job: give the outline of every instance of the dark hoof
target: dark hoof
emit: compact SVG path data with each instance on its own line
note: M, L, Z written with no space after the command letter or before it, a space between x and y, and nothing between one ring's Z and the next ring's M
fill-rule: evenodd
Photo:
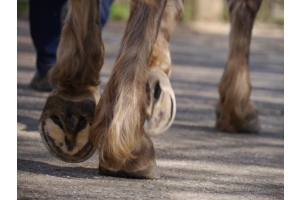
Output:
M148 168L140 171L128 171L122 170L114 171L108 170L99 166L98 170L98 174L100 175L109 176L120 177L124 178L128 178L147 179L159 179L160 177L157 166L155 160Z
M113 162L108 158L104 160L99 159L99 163L98 174L103 175L121 177L129 178L150 179L156 179L160 178L155 156L155 150L153 144L151 140L147 135L143 135L143 138L139 147L134 154L136 156L135 158L126 160L122 165L118 166L118 163L121 163L122 161L117 162Z
M261 129L261 127L260 122L258 118L256 118L239 129L238 132L243 133L260 133Z

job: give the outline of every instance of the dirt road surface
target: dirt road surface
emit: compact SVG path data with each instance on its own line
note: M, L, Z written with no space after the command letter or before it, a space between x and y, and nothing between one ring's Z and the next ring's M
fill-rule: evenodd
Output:
M35 51L30 37L28 20L18 20L18 27L17 114L18 127L17 136L17 199L122 199L126 200L137 199L223 199L233 200L252 199L283 199L284 195L284 78L283 56L284 48L283 30L279 28L266 28L256 24L251 47L250 66L252 85L252 93L251 98L259 110L262 129L261 134L230 134L217 132L214 128L215 118L215 108L218 98L218 84L223 71L228 53L228 38L229 24L222 24L215 26L207 24L182 24L177 27L171 41L171 50L173 65L171 80L177 99L177 114L173 126L165 133L152 139L157 153L157 162L162 178L158 180L143 180L109 177L97 175L98 157L97 153L85 162L74 164L65 163L58 160L49 153L42 142L37 126L40 115L48 94L34 91L28 87L35 71ZM106 51L105 62L101 75L101 91L103 91L111 72L118 50L124 27L124 23L109 22L103 32Z

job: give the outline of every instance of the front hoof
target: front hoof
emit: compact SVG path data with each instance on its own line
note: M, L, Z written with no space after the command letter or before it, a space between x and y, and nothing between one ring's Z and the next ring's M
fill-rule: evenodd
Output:
M100 175L109 176L119 177L126 178L147 179L159 179L161 178L159 172L158 173L158 168L156 162L154 161L148 168L140 171L133 171L127 172L123 170L116 171L108 170L99 166L98 170L98 174Z
M168 77L165 73L158 69L153 68L155 69L151 69L148 75L147 84L146 90L147 94L146 118L144 126L145 132L150 136L158 135L164 132L169 129L173 122L176 114L176 101L174 92L172 88Z
M39 123L39 130L45 145L51 154L63 161L73 163L85 161L93 155L96 150L89 138L90 131L90 127L93 121L96 103L99 99L99 95L88 92L80 96L75 98L53 91L48 98L44 107Z
M151 140L148 136L143 133L142 139L140 144L138 148L132 152L134 157L135 158L123 160L112 160L110 156L105 160L100 157L98 172L99 175L112 176L129 178L146 179L160 179L160 174L156 162L155 150L153 144ZM121 162L122 164L118 166Z

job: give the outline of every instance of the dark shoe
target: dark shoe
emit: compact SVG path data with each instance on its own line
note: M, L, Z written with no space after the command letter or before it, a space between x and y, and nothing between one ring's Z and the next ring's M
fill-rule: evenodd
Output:
M48 76L46 75L42 75L37 72L36 73L29 86L33 89L34 89L41 92L47 92L52 91L53 88L52 87L48 81Z

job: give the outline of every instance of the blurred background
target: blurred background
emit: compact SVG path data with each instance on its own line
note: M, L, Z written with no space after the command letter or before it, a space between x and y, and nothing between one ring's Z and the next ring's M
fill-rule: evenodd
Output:
M181 19L181 22L190 21L221 21L228 22L229 18L228 13L226 0L186 0L184 13ZM259 12L257 15L257 20L260 22L279 25L280 26L284 26L284 0L263 0L263 2ZM129 17L129 0L115 0L114 4L112 5L111 10L110 20L125 20ZM28 18L28 0L18 0L17 3L18 14L18 18Z

